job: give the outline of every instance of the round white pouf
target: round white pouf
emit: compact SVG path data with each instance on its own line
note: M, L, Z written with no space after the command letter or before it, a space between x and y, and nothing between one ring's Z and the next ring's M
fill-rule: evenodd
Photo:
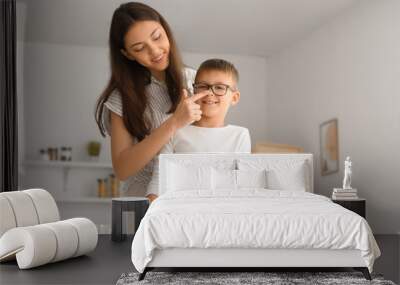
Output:
M57 248L57 242L56 237L51 229L39 225L33 226L12 229L6 232L0 239L0 258L3 259L16 254L17 263L20 269L26 269L42 265L51 262L51 261L55 255Z
M41 224L59 221L60 218L58 208L54 199L48 191L41 189L28 189L28 190L21 191L29 195L33 202L39 219L38 223Z
M0 193L0 220L1 218L0 227L0 237L6 232L10 229L15 228L16 226L16 222L12 207L10 203L7 198L1 195L3 193Z
M67 259L75 255L78 248L78 243L79 239L78 234L74 227L70 224L63 221L58 221L60 222L48 223L42 226L47 227L52 230L56 237L57 243L57 250L54 257L50 262L56 262L62 260Z
M86 218L74 218L63 221L70 224L74 226L78 233L79 241L78 248L74 256L74 257L85 254L95 249L97 245L98 239L98 233L96 225L90 220Z
M0 239L0 261L9 259L16 255L17 262L20 269L27 269L45 264L83 255L95 249L98 239L98 234L97 229L94 223L88 219L84 218L76 218L63 221L26 227L19 227L8 230Z
M38 224L38 216L34 205L32 200L29 195L21 191L15 191L11 192L4 192L0 194L9 201L15 217L16 225L18 227L30 226Z

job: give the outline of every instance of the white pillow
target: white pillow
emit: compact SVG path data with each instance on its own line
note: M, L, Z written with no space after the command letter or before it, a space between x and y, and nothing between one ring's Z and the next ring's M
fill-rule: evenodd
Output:
M228 169L217 169L213 167L212 170L212 178L213 188L214 190L223 189L236 190L237 186L236 179L236 170Z
M266 169L261 169L263 170L238 170L236 171L237 177L237 188L267 188L267 173Z
M224 189L235 190L242 188L267 188L267 172L265 169L261 170L239 170L221 169L217 169L213 168L212 171L213 175L212 176L213 190L220 190Z
M305 163L294 164L291 168L281 168L271 169L267 172L268 188L274 190L281 190L302 191L306 191L306 172Z
M208 166L195 166L191 165L189 166L173 163L168 163L168 169L167 186L166 184L167 191L181 191L197 189L212 189L212 178L211 180L212 172L212 168Z
M273 190L282 190L305 191L308 189L311 182L308 178L309 171L308 164L304 160L288 159L265 159L259 158L255 159L241 158L238 161L238 168L241 170L252 170L250 171L266 169L267 171L267 188Z

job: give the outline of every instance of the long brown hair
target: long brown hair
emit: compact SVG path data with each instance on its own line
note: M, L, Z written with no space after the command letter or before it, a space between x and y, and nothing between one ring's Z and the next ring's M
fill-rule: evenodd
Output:
M150 132L151 126L150 118L144 115L148 102L145 92L145 88L151 81L151 74L149 70L137 62L129 60L121 53L121 49L124 49L124 41L125 35L133 24L139 21L151 20L160 23L166 32L170 43L169 64L166 70L166 75L165 79L169 95L172 105L168 113L174 112L179 102L181 94L181 89L185 87L183 77L183 64L171 30L164 18L154 9L142 3L131 2L120 5L115 11L112 18L109 37L110 58L111 68L111 77L105 89L99 98L96 105L95 114L96 121L102 135L105 136L106 130L102 119L104 114L104 104L115 89L120 93L122 102L123 121L126 128L129 133L140 141L144 139Z

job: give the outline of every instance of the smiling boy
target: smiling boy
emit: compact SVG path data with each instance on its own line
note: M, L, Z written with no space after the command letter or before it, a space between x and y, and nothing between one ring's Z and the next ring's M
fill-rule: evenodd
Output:
M235 105L239 102L240 94L237 85L239 78L238 72L232 63L221 59L209 59L201 64L196 74L195 81L193 88L195 94L207 92L208 94L195 102L200 105L201 113L201 119L179 130L169 142L164 147L160 153L176 153L221 152L239 152L250 153L251 149L251 143L248 129L243 127L225 124L225 118L230 107ZM148 198L152 200L157 197L158 189L158 159L155 164L152 179L147 189Z
M209 94L196 101L200 106L202 112L201 119L186 127L177 132L173 138L164 148L160 153L182 153L205 152L250 152L251 146L249 133L247 129L242 127L225 124L225 118L230 107L235 105L239 102L240 94L237 85L239 75L234 65L227 61L220 59L211 59L202 63L197 71L193 88L195 94L205 92Z

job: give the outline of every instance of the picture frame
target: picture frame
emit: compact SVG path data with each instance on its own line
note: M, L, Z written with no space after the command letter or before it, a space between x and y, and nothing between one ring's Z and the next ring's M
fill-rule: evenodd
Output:
M339 157L338 134L338 119L335 118L324 122L320 124L320 167L322 176L328 175L339 171Z

